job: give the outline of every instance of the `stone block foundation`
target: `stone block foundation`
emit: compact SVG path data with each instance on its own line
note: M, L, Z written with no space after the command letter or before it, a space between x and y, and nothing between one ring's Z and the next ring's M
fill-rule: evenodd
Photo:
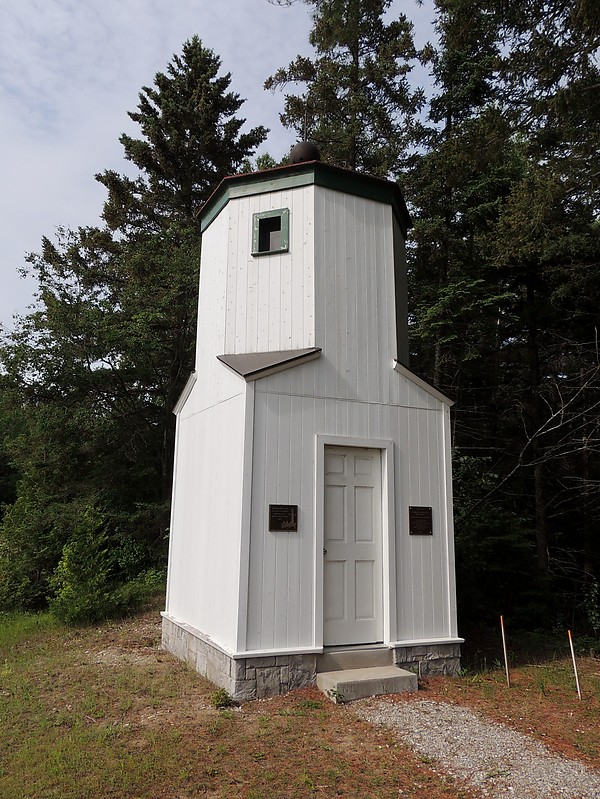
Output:
M177 622L163 613L162 630L162 647L183 661L187 663L199 673L218 686L225 689L236 701L245 701L276 696L294 689L316 685L316 654L300 654L264 657L233 658L188 625Z
M298 688L316 685L317 665L317 654L297 654L240 658L233 658L191 626L175 620L163 612L162 631L162 648L170 652L216 685L225 689L237 702L276 696ZM394 665L421 676L438 675L457 675L460 669L460 644L424 644L415 646L395 647L392 651Z
M400 668L417 673L418 676L427 676L438 675L455 676L459 674L460 668L460 644L428 644L413 646L399 647L393 648L393 663Z

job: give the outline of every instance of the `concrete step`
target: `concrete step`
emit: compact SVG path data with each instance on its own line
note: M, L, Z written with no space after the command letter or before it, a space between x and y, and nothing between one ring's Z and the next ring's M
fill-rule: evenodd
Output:
M379 667L351 669L317 673L317 687L336 703L345 702L367 697L402 692L417 692L417 675L394 666L377 666Z
M329 650L317 657L317 672L326 672L350 669L358 669L393 665L393 651L387 647L349 647Z

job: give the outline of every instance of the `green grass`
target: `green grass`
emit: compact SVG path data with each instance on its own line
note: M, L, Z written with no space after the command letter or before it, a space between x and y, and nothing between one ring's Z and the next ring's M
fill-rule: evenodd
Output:
M48 613L33 614L18 612L0 612L0 652L6 651L9 647L27 640L32 635L37 636L42 632L55 630L59 626L58 623L52 615Z

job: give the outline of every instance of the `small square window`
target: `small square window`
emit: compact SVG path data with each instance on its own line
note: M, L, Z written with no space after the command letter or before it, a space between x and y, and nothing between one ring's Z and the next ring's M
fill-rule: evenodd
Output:
M289 251L289 210L287 208L253 214L252 251L253 256Z

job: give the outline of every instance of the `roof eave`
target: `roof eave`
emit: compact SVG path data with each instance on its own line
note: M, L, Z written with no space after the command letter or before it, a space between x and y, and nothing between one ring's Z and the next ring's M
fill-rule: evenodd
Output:
M392 206L405 236L412 223L399 185L391 181L317 161L309 161L255 172L225 177L199 211L201 229L203 233L230 199L312 184L388 203Z

